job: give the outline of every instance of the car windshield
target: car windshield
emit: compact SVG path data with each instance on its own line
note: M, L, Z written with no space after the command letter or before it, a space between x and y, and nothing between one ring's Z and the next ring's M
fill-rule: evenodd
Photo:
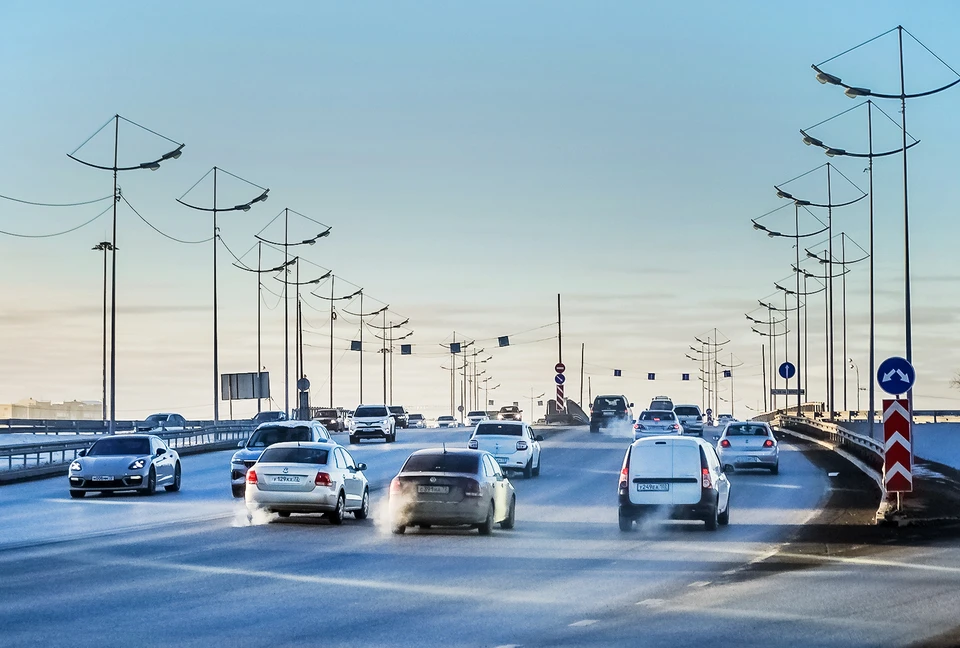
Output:
M254 418L254 420L266 422L267 421L275 421L282 420L286 417L283 412L259 412Z
M289 447L277 448L267 448L260 457L260 462L285 463L322 464L327 464L329 451L325 449L294 447Z
M626 409L626 404L622 397L606 396L599 396L595 399L593 408L598 410L609 409Z
M515 406L505 406L500 409L500 412L505 413L515 413L519 411L519 408Z
M486 416L486 412L482 411L472 411L467 414L471 417Z
M651 402L650 410L669 410L673 409L673 405L671 401L667 400L655 400Z
M325 418L335 418L339 415L336 410L320 410L318 416Z
M677 415L682 416L699 416L700 412L698 408L694 406L677 406L674 411Z
M639 420L644 421L658 421L671 422L677 420L673 411L645 411L640 414Z
M419 414L412 414L408 416L409 420L423 420L423 415Z
M504 424L491 422L489 423L480 423L477 428L475 435L493 435L516 436L522 436L523 426L518 424Z
M277 443L291 441L311 441L311 428L307 425L300 426L263 426L257 429L247 444L248 447L266 447Z
M730 425L726 428L725 433L726 436L768 436L768 432L765 426L761 425L737 424L735 425Z
M155 414L148 416L145 420L145 422L150 423L157 423L166 422L168 419L168 415L164 414Z
M473 474L477 473L479 466L479 456L448 453L432 453L428 454L417 454L409 457L400 472L435 472L468 473Z
M96 442L88 451L87 456L113 456L136 455L150 455L150 441L146 438L132 438L112 437L102 439Z
M450 421L454 420L454 416L445 415L447 416L440 416L437 421Z
M390 406L389 409L391 413L396 414L403 414L404 412L403 407L401 406Z
M373 417L383 417L389 415L386 407L367 406L365 407L359 407L354 413L354 418Z

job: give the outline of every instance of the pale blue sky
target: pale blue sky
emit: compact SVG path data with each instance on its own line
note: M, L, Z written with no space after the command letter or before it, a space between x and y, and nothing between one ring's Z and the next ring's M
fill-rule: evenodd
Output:
M116 112L186 144L183 157L155 173L129 172L119 179L127 198L151 223L190 241L210 236L210 220L173 202L214 164L271 189L270 200L246 213L222 215L221 236L238 255L251 247L252 235L286 206L332 226L334 233L304 254L411 319L415 356L395 358L395 400L436 415L448 407L449 379L436 352L454 330L483 340L530 329L554 320L556 292L564 293L564 358L572 374L579 370L579 343L585 342L594 391L623 392L639 403L658 392L699 403L700 384L679 382L679 373L698 370L683 354L693 337L717 326L741 362L736 389L738 414L760 403L760 343L742 316L790 274L791 245L754 233L748 220L781 205L770 187L827 161L820 151L802 146L797 131L856 104L836 89L817 84L809 67L900 23L960 70L955 3L837 2L770 3L516 2L469 3L169 2L159 4L6 2L0 9L0 79L7 91L0 109L0 193L36 200L64 201L109 195L111 174L83 168L65 156ZM183 246L157 236L126 208L120 212L118 416L171 408L196 417L211 413L211 245ZM92 399L100 397L100 257L88 249L108 233L107 217L74 233L41 241L0 237L7 292L0 320L0 402L23 398ZM955 406L947 381L960 364L956 343L956 168L960 128L951 118L960 97L955 90L908 105L908 129L921 140L910 161L918 407ZM877 164L878 357L903 353L900 162L893 157ZM230 266L225 252L220 263L222 371L255 370L255 280ZM496 350L489 366L498 405L552 390L556 345L549 341ZM890 92L897 88L894 35L827 66L846 80ZM28 208L0 200L0 229L35 234L65 229L97 215L99 205L67 210ZM866 385L866 266L849 275L850 349ZM308 307L306 370L315 385L315 404L326 403L326 316ZM357 354L343 352L356 329L344 319L337 329L337 405L357 402ZM952 73L914 46L907 46L908 90L922 90L949 81ZM282 394L281 311L265 311L265 362ZM852 150L866 146L863 114L854 113L824 128L823 135ZM822 300L811 301L811 390L822 399ZM167 144L122 130L120 159L138 162L168 150ZM836 226L867 247L866 206L836 212ZM365 400L381 399L380 355L365 358ZM111 138L99 137L81 151L108 164ZM863 164L836 159L839 170L866 189ZM223 204L249 200L247 187L223 182ZM897 128L877 121L877 145L897 146ZM797 184L806 192L823 191L821 176ZM789 208L766 221L790 229ZM293 222L296 236L313 235L315 226ZM203 201L210 188L202 184L191 196ZM888 115L899 120L897 105L882 103ZM579 380L571 375L567 393L579 392Z

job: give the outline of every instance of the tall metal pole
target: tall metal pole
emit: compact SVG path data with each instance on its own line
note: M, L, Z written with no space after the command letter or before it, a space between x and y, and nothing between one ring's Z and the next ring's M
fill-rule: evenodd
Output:
M799 373L801 362L801 342L800 283L799 260L800 239L799 226L799 207L795 202L795 231L797 236L796 241L796 266L795 278L797 329L796 333L797 351L796 361L798 374ZM801 389L801 383L800 376L798 376L797 383L797 408L796 415L798 418L801 414L801 405L802 397L800 393ZM806 375L806 368L804 368L804 380Z
M777 387L776 344L776 334L773 313L768 304L768 313L769 327L771 342L771 402L773 411L778 409L778 400L776 394L773 393Z
M789 363L789 337L788 333L789 325L789 320L788 301L786 292L783 293L784 301L784 363ZM786 411L789 407L789 395L784 395L784 410ZM785 389L790 390L790 379L785 377Z
M110 393L110 416L109 433L114 435L116 427L116 297L117 275L117 216L118 186L117 182L118 160L119 115L115 115L115 139L113 173L114 188L112 235L111 244L114 250L112 257L111 298L111 324Z
M557 300L558 322L558 362L562 364L562 328L561 305L561 296L558 292Z
M733 370L733 353L731 353L730 358L730 367L731 385L731 396L730 400L731 404L731 416L735 417L735 393L734 395L735 378Z
M391 320L390 324L390 328L388 332L389 340L389 372L390 376L389 381L389 403L393 404L394 400L393 399L393 323Z
M829 305L828 312L828 327L829 331L828 342L828 369L827 373L829 385L828 396L828 410L832 420L835 409L835 387L834 364L835 352L834 341L834 318L833 259L832 207L828 207L828 253L827 257ZM832 205L831 164L827 162L828 205Z
M262 404L260 396L259 398L261 381L260 377L262 370L262 349L261 342L262 328L261 301L262 279L260 273L262 269L262 241L258 240L258 271L256 275L258 280L257 301L257 391L258 395L257 402L257 407L258 413L262 411Z
M300 296L299 292L300 288L300 278L299 271L300 265L299 256L296 257L295 294L295 304L294 357L294 364L295 368L294 373L294 384L296 387L296 392L297 396L295 402L297 411L300 409L300 400L298 383L301 376L300 357L299 351L300 347L300 306L299 304Z
M453 351L453 346L456 342L456 334L454 330L451 346L450 358L451 368L450 367L451 375L450 400L450 415L454 416L456 411L455 398L455 369L456 357Z
M220 398L219 389L218 337L218 302L217 279L217 253L218 241L217 218L217 167L213 167L213 291L213 388L214 394L213 419L215 423L219 421L219 402Z
M903 158L903 186L904 208L904 259L905 281L905 356L907 361L912 363L912 322L911 299L909 224L908 194L906 108L905 78L903 55L903 26L898 26L901 93L902 136ZM907 394L912 416L912 388Z
M363 347L363 333L364 323L363 316L364 312L363 307L363 292L361 289L360 294L360 349L359 356L360 354L359 363L359 401L362 405L363 401L363 356L364 352Z
M825 382L825 399L829 414L829 418L832 418L832 413L829 409L830 405L829 365L830 361L829 334L829 286L830 280L828 276L825 287L824 294L825 303L824 304L825 309L824 313L825 321L825 326L824 330L825 338L825 365L826 369ZM824 250L824 255L827 255L827 250Z
M767 374L767 365L765 344L761 344L762 362L763 386L764 408L764 412L769 411L768 406Z
M336 317L334 306L334 295L335 275L331 275L330 315L330 339L329 386L329 391L330 395L329 399L330 407L334 408L334 325Z
M383 398L384 404L389 405L387 390L387 354L386 341L384 338L381 351L383 356ZM384 309L383 314L383 325L385 331L386 329L386 312Z
M873 377L875 373L875 311L874 256L874 204L873 171L872 113L872 101L868 100L868 116L869 164L868 169L869 179L869 312L870 321L869 326L869 392L868 415L870 436L873 438L875 415L875 382Z
M285 388L284 403L284 410L286 415L290 417L290 391L289 387L290 383L289 362L289 307L288 290L289 282L288 278L289 266L289 242L288 231L289 211L286 207L284 210L284 251L285 255L284 278L284 290L283 294L284 300L284 384Z
M809 399L809 366L808 362L809 358L809 332L808 319L809 309L806 303L806 299L808 295L807 280L807 275L804 273L803 290L805 296L803 310L804 316L803 337L804 335L803 350L804 362L803 380L805 397Z
M581 343L581 359L580 382L580 401L579 405L582 407L584 403L583 400L583 381L584 369L585 347L585 343Z
M845 250L845 232L841 232L841 266L844 270L841 280L842 302L841 310L842 312L842 345L844 362L843 363L843 405L844 411L849 411L848 405L847 364L846 359L848 358L847 345L846 279Z
M102 402L102 417L103 421L107 421L107 250L107 246L103 246L103 319L102 370L103 393Z

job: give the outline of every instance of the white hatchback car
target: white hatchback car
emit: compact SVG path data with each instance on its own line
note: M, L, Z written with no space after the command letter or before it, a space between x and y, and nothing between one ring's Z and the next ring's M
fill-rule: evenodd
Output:
M282 517L287 517L292 513L321 513L333 524L338 525L343 522L345 512L353 512L356 519L361 520L369 516L369 485L363 472L366 468L365 464L355 462L349 452L335 443L329 442L288 442L275 444L265 449L256 464L247 471L246 504L251 513L260 509L277 513Z
M478 424L468 442L468 448L483 450L492 454L499 465L504 471L511 470L523 472L525 478L539 476L541 467L541 448L539 442L543 440L542 435L536 435L528 425L521 421L486 421Z
M675 412L664 410L646 410L641 413L633 427L635 439L652 436L661 435L679 435L683 433L683 429Z
M664 511L671 519L704 520L707 530L716 530L717 526L729 524L730 483L724 473L721 462L713 446L699 437L685 436L660 436L637 439L627 450L623 462L618 489L619 503L619 526L622 531L631 531L633 523L649 513Z
M718 441L717 448L723 466L731 466L735 469L768 469L773 474L779 474L779 449L777 440L768 424L761 422L731 422L726 425Z

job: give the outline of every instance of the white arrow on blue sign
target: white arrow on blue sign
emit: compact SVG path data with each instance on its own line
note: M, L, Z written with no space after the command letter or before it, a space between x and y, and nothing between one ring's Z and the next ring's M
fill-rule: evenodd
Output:
M877 377L881 389L892 395L898 395L903 394L911 390L916 380L916 373L914 368L906 359L899 357L892 357L883 361L878 368Z
M786 379L792 378L796 373L796 367L792 363L788 362L783 362L779 367L778 373L782 377Z
M555 382L559 385L560 385L564 384L565 380L565 378L564 374L557 373L555 377Z

